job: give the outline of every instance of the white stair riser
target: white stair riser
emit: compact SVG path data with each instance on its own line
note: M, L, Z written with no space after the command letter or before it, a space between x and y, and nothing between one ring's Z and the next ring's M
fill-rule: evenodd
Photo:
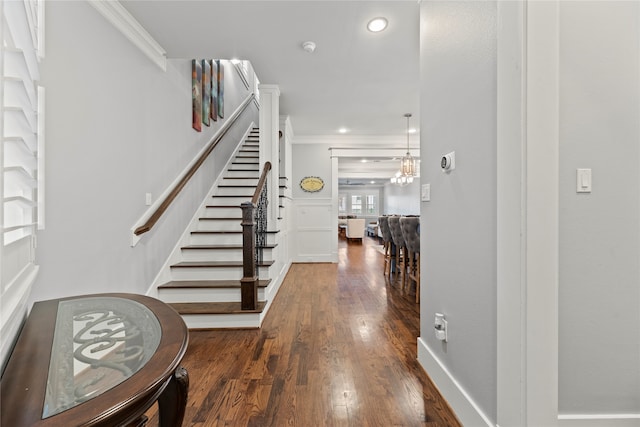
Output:
M194 245L219 244L231 244L242 245L243 241L242 234L240 233L236 233L232 234L216 234L212 235L206 234L190 234L189 244Z
M226 267L212 268L196 267L192 268L188 267L182 268L171 268L171 274L172 280L240 280L243 275L241 267ZM259 267L259 279L270 279L270 267Z
M229 244L242 245L243 241L242 233L211 234L201 234L198 233L190 235L189 244L192 245L220 245ZM274 233L269 233L267 236L267 244L274 244L276 239Z
M223 180L222 185L250 185L254 187L254 188L257 186L259 179L258 177L249 179L242 178L238 177L234 178L232 177L228 177Z
M234 162L245 163L259 163L259 153L255 152L245 151L243 152L239 152L234 159Z
M250 202L251 197L214 197L210 197L209 204L213 205L228 206L240 206L244 202Z
M240 288L211 288L167 289L159 288L158 293L159 299L167 303L202 302L241 302L241 292ZM265 288L258 288L258 301L265 301Z
M260 174L257 168L255 170L247 171L242 171L230 169L225 172L225 177L229 178L240 177L249 177L259 179Z
M243 253L242 249L184 249L181 251L182 255L182 259L189 262L194 261L242 261ZM272 260L273 251L270 247L266 249L263 249L263 260L268 261Z
M182 315L188 329L210 329L233 328L237 329L246 328L260 328L260 313L245 313L247 314L193 315Z
M250 200L255 192L255 188L233 187L218 187L215 194L218 195L226 195L239 196L245 198L246 200ZM227 185L226 181L223 185Z
M215 208L205 208L204 213L204 217L213 218L221 218L236 217L240 218L242 215L242 209L238 207L227 207L221 208L217 207Z
M197 231L242 231L241 220L199 220L197 226Z

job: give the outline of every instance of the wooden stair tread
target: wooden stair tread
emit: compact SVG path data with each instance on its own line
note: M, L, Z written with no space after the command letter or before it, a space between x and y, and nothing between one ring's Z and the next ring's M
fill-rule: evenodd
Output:
M242 230L194 230L196 231L191 231L191 234L242 234ZM279 230L269 230L264 233L271 234L279 233Z
M243 246L240 244L236 245L232 244L223 244L219 245L189 245L181 247L181 249L194 250L242 250ZM258 246L258 248L265 249L272 249L276 247L276 244L266 244L268 245Z
M233 314L256 313L261 313L266 305L266 302L257 302L257 306L256 310L241 310L241 302L209 302L187 303L169 303L169 305L182 315L207 314Z
M230 267L234 268L243 266L243 261L183 261L176 264L171 265L171 268L221 268ZM275 261L263 261L256 264L261 267L267 267L273 265Z
M231 220L234 221L242 221L242 218L240 217L200 217L199 220L204 221L218 221L216 220L227 221Z
M212 280L190 281L184 280L186 281L172 281L158 286L158 289L189 289L193 288L200 289L205 289L212 288L210 289L227 288L240 288L241 284L241 280ZM259 280L258 285L259 288L266 288L272 280L268 279L266 280Z
M189 233L194 234L243 234L242 230L216 230L218 231L212 230L196 230Z

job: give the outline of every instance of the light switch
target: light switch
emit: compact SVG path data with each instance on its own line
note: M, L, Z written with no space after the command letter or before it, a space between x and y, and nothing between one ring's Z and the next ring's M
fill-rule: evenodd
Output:
M421 200L427 202L425 201L430 201L430 184L422 184L421 189Z
M592 190L592 169L577 169L576 179L577 185L576 189L577 193L590 193Z

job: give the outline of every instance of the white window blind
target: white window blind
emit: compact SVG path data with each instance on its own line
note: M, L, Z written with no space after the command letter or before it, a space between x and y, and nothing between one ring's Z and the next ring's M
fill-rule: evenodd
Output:
M42 103L38 101L44 90L38 87L39 75L39 47L43 46L40 40L41 2L35 1L11 1L3 3L3 21L4 33L2 47L2 154L3 176L2 194L3 206L2 212L3 244L7 245L20 239L34 234L38 219L38 195L42 200L42 194L38 190L38 136L43 134L39 121L43 113Z
M44 200L43 187L38 184L44 179L37 162L42 162L44 136L44 90L38 86L39 77L39 60L43 55L43 1L26 0L0 1L0 99L2 103L0 110L0 162L2 169L0 176L0 196L3 206L0 210L0 224L2 228L2 243L0 247L0 268L2 272L0 286L0 364L4 363L11 350L11 345L21 326L26 313L30 291L38 272L38 267L35 263L35 232L38 219L45 212L37 206Z

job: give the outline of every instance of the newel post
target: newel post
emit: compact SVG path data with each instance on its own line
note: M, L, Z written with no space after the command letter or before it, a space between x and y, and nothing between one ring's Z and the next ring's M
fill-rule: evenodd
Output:
M252 201L241 203L242 213L243 245L243 276L241 280L241 310L255 310L257 307L258 293L258 278L256 264L256 238L254 214L256 206Z

